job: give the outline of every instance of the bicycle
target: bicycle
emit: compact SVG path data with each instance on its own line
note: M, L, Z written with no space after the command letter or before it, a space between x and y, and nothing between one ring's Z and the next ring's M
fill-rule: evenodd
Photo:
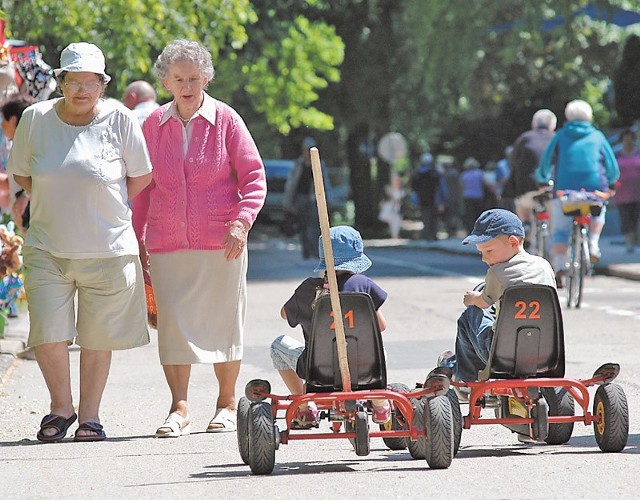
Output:
M605 192L567 191L557 191L564 215L573 217L573 222L567 258L565 265L566 277L567 306L577 308L581 305L585 277L592 274L592 261L589 248L589 227L592 217L600 214L604 205L604 201L609 197Z
M551 215L547 208L547 204L552 198L552 186L548 186L540 190L532 197L534 202L532 217L532 232L530 240L531 246L531 253L542 257L550 261L549 241L550 235L550 223Z

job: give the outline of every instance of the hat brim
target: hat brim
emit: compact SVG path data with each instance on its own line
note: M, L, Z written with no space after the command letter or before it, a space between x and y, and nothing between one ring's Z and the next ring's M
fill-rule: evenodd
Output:
M349 271L355 273L361 273L365 271L371 267L372 263L370 259L363 253L362 255L356 258L352 259L342 262L336 262L334 267L336 271L340 270ZM322 259L314 270L314 272L320 272L326 270L326 264L324 259Z
M111 76L103 72L98 72L87 70L81 70L66 68L62 68L54 69L53 71L56 77L60 76L61 73L66 72L72 73L83 72L93 73L104 77L105 83L109 83L111 80Z
M480 244L485 243L489 241L494 238L494 236L486 235L487 234L477 235L472 234L463 239L462 243L463 245L474 244Z

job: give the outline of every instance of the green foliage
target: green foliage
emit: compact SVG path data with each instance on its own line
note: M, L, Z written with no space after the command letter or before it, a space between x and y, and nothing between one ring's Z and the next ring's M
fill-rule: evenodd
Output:
M269 2L274 13L261 24L272 26L269 31L254 31L251 27L259 21L257 7L248 0L64 0L0 0L0 5L7 13L10 36L41 46L46 61L53 67L58 67L60 51L69 43L82 40L94 43L102 49L107 61L107 71L114 78L107 91L108 95L119 98L129 82L139 79L154 81L153 63L166 44L176 38L197 40L210 50L217 70L217 79L212 90L214 95L226 98L235 106L233 100L238 94L247 93L251 101L239 100L239 112L251 114L244 106L252 106L275 128L285 135L294 127L306 126L325 131L333 127L332 117L309 105L318 99L318 91L339 80L338 68L344 56L344 46L332 27L324 23L311 23L301 14L291 22L281 21L280 16L290 1ZM322 3L314 0L296 3L302 10ZM156 85L161 100L171 98L165 90Z
M57 68L60 51L70 42L82 40L96 43L105 53L109 72L113 75L115 86L109 92L122 91L129 81L140 78L151 79L153 62L164 46L173 39L182 38L198 40L210 50L215 60L219 55L221 47L241 48L247 41L245 25L256 20L248 0L66 0L62 2L56 0L4 1L9 18L10 35L42 46L48 63Z
M401 117L405 126L405 135L412 138L422 133L441 149L463 157L472 154L483 161L499 158L504 147L528 127L534 110L544 107L552 109L562 119L564 106L569 100L579 97L585 98L593 106L598 120L608 120L610 116L602 97L618 58L620 43L629 30L575 13L591 2L584 0L543 0L535 2L524 0L477 0L470 2L463 0L407 0L402 24L410 35L405 38L405 50L415 55L407 80L396 87L400 97L394 101L394 116ZM595 3L601 7L630 7L629 1L601 0ZM565 19L552 29L542 29L544 22L554 20L561 15ZM419 107L424 115L416 122L410 119L410 111Z
M245 88L257 110L263 112L270 123L277 124L279 132L286 135L294 128L304 126L319 130L329 130L333 128L333 118L308 104L319 99L318 91L327 87L330 82L337 82L341 76L337 68L341 64L344 57L344 45L333 28L325 23L310 23L308 19L298 15L291 23L274 20L274 29L279 40L270 39L270 32L257 33L251 40L252 53L243 56L242 73L247 79Z

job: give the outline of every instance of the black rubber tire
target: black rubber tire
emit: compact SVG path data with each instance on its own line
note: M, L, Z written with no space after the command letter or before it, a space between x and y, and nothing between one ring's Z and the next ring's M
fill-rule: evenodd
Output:
M252 473L258 475L264 475L269 474L273 471L275 464L275 454L276 448L274 422L271 406L269 403L262 401L252 405L250 410L249 429L249 463Z
M237 439L239 452L242 460L245 464L249 465L249 418L251 406L251 402L245 397L241 397L238 403L237 410Z
M370 445L369 426L368 415L366 411L362 410L356 412L355 429L356 436L355 441L355 451L357 456L367 456L370 452Z
M568 308L574 307L579 308L581 303L586 266L585 258L583 252L583 246L585 243L579 228L577 230L574 226L571 244L569 249L570 255L567 279L567 304Z
M446 395L429 398L424 405L424 424L426 436L425 457L430 468L435 469L445 469L450 466L454 455L454 442L453 419L450 401Z
M409 425L397 408L392 411L392 418L390 428L392 430L409 430ZM391 450L403 450L407 448L410 438L404 437L399 438L383 438L385 445ZM401 383L393 383L389 385L389 390L396 392L409 392L409 387ZM389 424L380 424L379 426L381 430L386 430L388 425Z
M547 387L542 389L542 393L549 407L549 416L573 416L575 413L575 403L573 398L565 387ZM545 442L552 445L559 445L567 443L571 438L574 427L574 422L560 424L549 424L549 432Z
M530 414L534 421L531 425L531 433L533 438L537 441L547 440L549 432L549 422L548 418L549 414L549 407L547 401L543 398L539 398L531 409Z
M583 295L585 278L589 273L590 268L591 264L589 254L588 241L583 237L582 241L582 245L579 257L581 262L580 268L579 279L578 287L576 291L575 306L576 308L580 308Z
M422 399L411 398L413 409L413 413L412 426L424 432L424 403ZM426 455L426 440L424 436L420 436L416 441L409 439L408 448L411 455L414 459L425 459Z
M453 421L454 443L454 456L458 454L463 428L463 418L459 401L457 395L453 389L449 389L446 395L450 402Z
M597 443L600 449L604 452L619 452L626 446L628 437L629 423L629 414L627 400L624 392L621 386L612 383L601 385L597 390L594 398L593 409L593 415L603 417L601 422L594 422L594 430Z

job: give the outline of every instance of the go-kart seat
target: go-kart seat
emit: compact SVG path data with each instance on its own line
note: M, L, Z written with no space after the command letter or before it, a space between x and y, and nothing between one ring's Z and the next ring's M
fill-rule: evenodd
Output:
M561 309L555 287L544 285L521 285L507 288L502 298L487 365L479 374L479 380L486 380L490 378L507 379L511 378L564 377L565 359L563 325Z
M386 389L386 366L381 335L372 300L368 294L355 292L340 292L339 296L344 320L344 327L347 346L347 354L352 390ZM330 392L342 390L342 384L330 296L324 295L319 298L316 304L312 320L312 325L307 355L307 367L306 388L307 392Z

